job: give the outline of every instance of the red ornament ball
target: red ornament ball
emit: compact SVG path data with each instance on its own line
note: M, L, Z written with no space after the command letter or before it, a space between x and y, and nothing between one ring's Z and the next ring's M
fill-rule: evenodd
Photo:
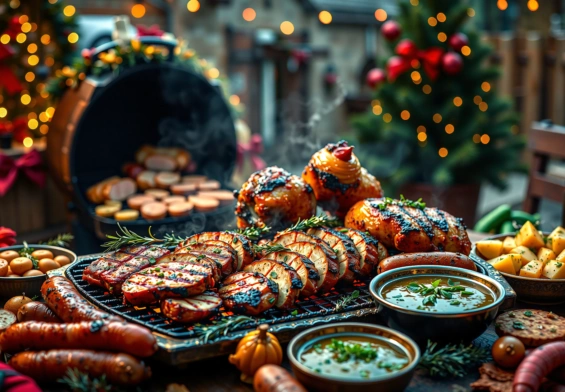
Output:
M449 39L449 44L451 48L457 52L461 51L462 47L468 45L468 38L465 34L461 33L454 33Z
M401 56L406 57L411 57L415 56L417 52L417 48L415 44L412 40L408 39L402 39L397 45L395 49L395 53Z
M387 41L393 41L397 39L401 34L402 33L402 29L399 23L393 20L389 20L383 24L381 28L381 32L384 37Z
M376 87L386 80L386 76L385 71L379 68L375 68L370 70L367 74L366 78L366 82L369 87L374 88Z
M463 67L463 61L462 57L458 54L453 52L447 52L442 58L442 68L444 72L450 75L454 75L459 73Z

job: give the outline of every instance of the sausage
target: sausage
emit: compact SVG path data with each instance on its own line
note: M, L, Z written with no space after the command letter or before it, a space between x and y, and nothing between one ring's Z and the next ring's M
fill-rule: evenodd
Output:
M124 321L119 317L98 309L92 305L82 297L69 280L61 276L55 276L47 279L43 284L41 288L41 293L48 307L60 318L66 322L92 321L96 320L117 321Z
M259 368L255 374L253 383L254 391L259 392L307 392L307 390L283 368L279 366L271 364L267 364Z
M124 178L109 183L104 186L102 191L104 200L111 200L124 201L130 196L136 193L137 189L136 183L133 179L129 178Z
M167 207L165 203L159 202L150 202L142 205L140 211L141 209L141 214L145 219L150 220L162 219L166 217L167 211Z
M20 307L17 313L17 318L19 322L32 321L38 321L54 323L60 323L61 320L46 304L35 301L32 301Z
M143 361L139 360L128 354L118 353L99 352L90 350L75 350L62 349L34 352L29 351L17 354L10 359L9 365L17 371L40 382L53 382L65 376L68 369L76 369L96 378L104 375L109 383L118 385L127 386L137 385L151 376L150 368L146 366Z
M397 268L409 266L432 265L439 265L457 267L476 271L477 269L475 263L468 257L460 253L444 252L427 252L422 253L406 253L388 257L381 261L378 266L378 273L382 273Z
M543 380L552 370L565 365L565 342L560 341L546 344L537 348L523 360L517 369L515 375L513 382L513 392L533 392L538 391Z
M105 322L97 319L96 321L64 324L30 321L12 325L0 337L0 346L3 352L13 353L22 351L26 349L39 350L58 348L74 349L72 348L96 349L123 352L140 357L148 357L154 354L158 348L156 340L150 331L141 326L125 322Z

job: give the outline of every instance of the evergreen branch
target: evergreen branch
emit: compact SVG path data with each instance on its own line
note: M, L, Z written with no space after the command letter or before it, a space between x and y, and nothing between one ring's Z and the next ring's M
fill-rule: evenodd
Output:
M70 233L63 233L58 235L54 238L48 239L48 240L44 242L40 242L40 244L51 246L56 246L65 248L69 246L70 241L74 240L74 236Z
M239 229L235 230L235 232L243 235L253 241L257 241L259 239L264 235L269 233L271 229L271 227L267 226L263 227L250 227L242 229Z
M196 324L194 330L197 336L203 337L203 343L206 344L209 340L217 338L221 336L225 336L229 333L242 326L257 321L254 318L242 315L225 318L218 321L212 321L213 325L207 326L201 326L200 324Z
M265 255L270 253L282 251L288 251L289 249L280 244L276 244L255 245L253 247L255 253L260 253Z
M65 384L72 392L95 392L118 391L114 387L107 382L105 374L98 378L90 378L89 375L82 372L75 368L70 370L70 367L67 371L66 376L56 381L59 383Z
M344 309L352 303L358 298L360 294L359 290L354 290L351 294L347 295L342 295L338 300L336 303L335 310L336 312L340 311Z
M180 242L184 241L184 239L173 234L166 234L163 239L155 238L151 232L151 226L148 230L148 236L142 236L132 231L125 227L123 227L118 223L119 232L116 232L116 235L107 235L108 241L101 245L108 251L114 251L126 246L159 244L161 246L166 247L177 246Z
M313 216L310 218L303 220L299 219L294 225L289 228L285 230L285 232L292 231L304 231L310 228L315 228L324 226L327 227L337 227L342 226L342 222L337 218L322 214L317 216Z
M489 360L490 358L490 350L486 348L478 347L471 344L467 346L463 344L456 345L450 344L436 350L437 343L428 342L427 347L420 361L418 366L426 370L431 376L444 378L451 377L463 377L469 368L476 366Z

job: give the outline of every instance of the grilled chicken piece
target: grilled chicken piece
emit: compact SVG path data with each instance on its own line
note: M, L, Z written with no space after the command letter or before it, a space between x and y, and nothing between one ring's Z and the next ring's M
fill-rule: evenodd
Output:
M346 228L338 228L337 230L350 238L353 242L360 256L360 276L372 276L376 271L379 262L387 257L388 257L388 251L383 245L374 238L364 232L358 230Z
M204 232L202 233L196 234L186 239L178 248L180 248L201 242L205 242L211 240L217 240L225 242L235 250L237 254L237 258L238 262L237 269L239 271L249 264L254 260L254 253L249 239L243 235L237 233L227 232Z
M318 293L323 293L328 291L336 285L339 275L339 264L336 259L335 254L331 255L321 246L315 243L302 241L288 244L285 245L285 247L306 257L314 264L318 272L319 277L317 281L317 285Z
M223 285L218 292L223 302L225 308L237 313L243 313L249 315L258 315L271 308L275 305L278 297L278 288L277 284L263 275L255 272L238 272L231 275L224 280Z
M353 151L353 146L349 146L344 140L336 144L329 144L314 154L302 174L303 180L312 187L317 200L323 208L340 217L345 216L348 210L357 202L366 198L377 197L382 197L383 194L380 183L361 166Z
M165 298L184 298L200 294L206 290L213 287L216 282L213 277L213 269L210 265L191 262L170 262L156 265L152 268L148 268L129 277L122 286L123 295L125 300L133 305L142 306L151 304Z
M336 254L338 259L340 268L339 277L339 281L351 282L355 279L355 275L359 275L361 271L360 260L360 255L351 239L345 235L337 231L328 228L320 227L318 228L310 228L307 233L323 240L331 247Z
M223 241L212 241L212 243L206 242L189 245L176 250L175 254L189 253L198 255L202 254L209 258L215 260L220 267L223 276L227 276L237 269L237 255L233 249ZM219 242L224 245L217 245L216 242Z
M317 282L320 277L314 263L304 256L296 252L290 251L278 251L267 254L265 258L271 259L276 261L285 263L297 272L302 282L303 287L299 294L302 297L308 297L316 293L317 289Z
M222 304L222 301L218 294L212 291L205 291L205 292L196 296L188 298L168 298L161 301L160 307L163 314L170 319L183 323L192 323L207 319L216 313L217 313Z
M294 224L300 219L310 218L316 211L316 200L310 186L306 184L300 177L293 175L278 167L275 166L253 173L237 194L237 203L235 212L237 217L237 224L240 229L253 226L258 227L270 226L275 230Z
M301 279L295 270L283 262L278 262L274 260L266 259L262 259L257 261L256 261L246 267L245 271L252 272L258 272L277 283L279 291L277 300L275 306L280 309L287 309L292 307L299 293L303 286Z
M406 203L398 200L386 203L381 199L367 199L354 205L348 213L345 219L345 226L363 231L367 231L380 242L388 248L393 248L405 252L427 252L437 250L445 250L462 253L468 255L470 251L470 242L463 221L447 213L434 208L419 209L406 206Z

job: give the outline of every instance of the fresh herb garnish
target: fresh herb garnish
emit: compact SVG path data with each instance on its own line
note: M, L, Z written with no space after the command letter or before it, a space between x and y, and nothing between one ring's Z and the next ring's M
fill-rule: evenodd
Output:
M114 235L107 235L108 241L101 245L107 250L105 251L114 251L126 246L158 244L164 247L169 247L176 246L185 240L184 239L173 234L166 234L163 239L156 238L151 232L151 227L149 227L147 237L138 234L118 224L119 231Z
M31 260L33 267L33 269L37 269L39 268L38 264L38 260L34 257L33 258L32 254L35 250L34 248L30 248L25 240L23 243L23 247L20 249L18 253L19 253L20 257L25 257Z
M294 310L290 313L292 316L297 316L298 314L298 310L296 309Z
M70 243L74 238L74 236L70 233L62 233L53 238L47 240L47 241L38 243L40 244L52 246L56 246L66 248L68 247Z
M313 216L310 218L303 220L298 220L294 225L289 228L285 230L285 232L292 231L304 231L310 228L325 227L335 227L342 226L342 222L337 218L328 216L323 214L317 216Z
M357 344L347 343L337 339L331 339L331 343L325 347L333 354L334 359L339 363L345 362L351 359L369 362L377 357L377 350L372 347L369 343L365 344Z
M474 292L466 290L464 286L459 285L459 282L455 282L450 279L447 280L448 287L441 286L441 279L437 279L431 283L431 285L420 284L416 282L411 282L404 287L409 291L415 294L418 294L424 297L422 301L422 306L433 306L437 304L438 298L444 298L449 300L453 300L453 293L459 292L461 296L467 296L474 295ZM459 300L456 305L462 304ZM453 304L454 300L449 303Z
M527 317L532 317L533 315L533 313L529 310L528 310L524 312L524 315Z
M335 308L335 311L340 311L344 309L344 308L348 306L358 298L360 294L359 290L354 290L351 294L342 296L337 300Z
M234 316L228 318L224 318L218 321L212 321L212 325L203 326L200 324L195 324L194 331L198 337L203 337L203 343L206 344L210 339L214 339L218 337L227 335L230 332L244 325L257 322L254 318L242 315Z
M450 344L436 350L438 344L428 341L427 347L419 363L419 367L428 371L431 376L444 377L462 377L467 374L467 370L485 362L490 359L490 349L479 347L472 345L466 346L462 344L456 345Z
M277 273L274 271L273 270L270 274L270 276L274 279L278 277Z
M271 227L267 226L263 227L250 227L242 229L239 229L235 230L236 233L241 234L253 241L257 241L258 240L266 234L267 234L271 231Z
M276 244L255 245L253 247L255 253L260 254L267 254L275 252L284 251L288 251L289 249L280 244L274 243Z
M513 326L514 329L520 330L524 330L526 329L523 323L519 321L514 321L512 326Z
M422 198L417 199L419 200L414 201L407 199L401 194L400 196L400 200L394 199L389 197L385 197L381 199L380 203L377 205L380 210L385 210L388 205L397 205L400 207L405 207L403 206L415 208L422 210L426 207L426 203L422 201Z

